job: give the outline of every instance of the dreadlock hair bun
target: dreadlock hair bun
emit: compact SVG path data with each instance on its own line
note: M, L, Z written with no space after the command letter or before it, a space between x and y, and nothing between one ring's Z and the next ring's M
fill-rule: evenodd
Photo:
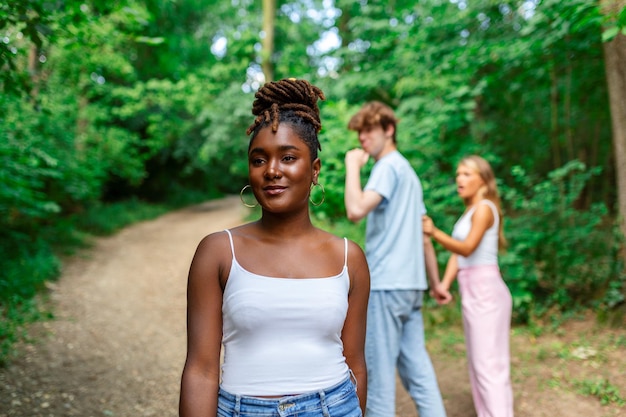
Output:
M251 141L262 127L271 126L273 132L277 132L279 123L284 122L289 124L294 130L307 144L311 150L312 160L317 158L317 150L321 148L317 135L321 129L320 111L317 103L318 99L324 100L325 96L321 89L302 79L289 78L276 81L268 82L255 93L255 99L252 106L252 113L256 118L246 131L247 135L253 134Z

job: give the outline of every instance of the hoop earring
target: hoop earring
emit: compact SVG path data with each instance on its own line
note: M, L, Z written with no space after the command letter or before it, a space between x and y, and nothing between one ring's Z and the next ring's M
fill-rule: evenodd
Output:
M323 186L319 183L313 183L310 188L312 191L314 187L319 186L321 189L322 194L322 198L320 202L318 203L314 202L310 197L309 199L310 203L314 205L315 206L319 206L324 203L325 199L325 190Z
M255 204L248 204L244 199L243 193L249 186L251 189L251 185L247 184L249 185L244 186L240 192L240 198L244 206L249 208L253 208L258 206L258 201L255 201Z

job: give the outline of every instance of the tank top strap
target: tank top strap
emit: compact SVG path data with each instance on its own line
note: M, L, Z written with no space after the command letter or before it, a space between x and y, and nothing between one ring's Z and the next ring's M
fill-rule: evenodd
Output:
M345 252L344 259L344 268L348 267L347 266L348 248L348 240L345 236L344 239Z
M224 229L228 235L230 243L232 256L234 260L236 260L234 246L232 235L229 229Z
M489 206L496 220L499 221L499 213L495 203L490 200L486 199L480 200L478 204L485 204Z

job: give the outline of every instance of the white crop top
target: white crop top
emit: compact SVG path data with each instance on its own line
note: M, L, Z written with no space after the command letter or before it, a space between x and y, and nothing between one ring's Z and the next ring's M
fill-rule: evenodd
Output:
M487 204L491 209L493 213L494 219L493 225L487 229L478 246L470 256L466 257L459 255L457 257L459 268L483 265L497 265L498 261L497 257L498 253L499 225L499 216L497 208L493 202L489 200L481 200L473 207L468 210L456 223L453 229L452 237L462 241L466 239L470 231L472 222L472 217L476 209L479 204Z
M232 253L232 262L228 279L224 290L222 306L224 358L221 385L224 390L237 395L262 396L297 394L318 390L332 386L347 378L349 371L343 352L341 335L348 308L349 275L347 265L347 243L345 239L345 258L343 270L336 276L321 278L274 278L255 274L244 269L237 261L231 232L226 230L229 236Z

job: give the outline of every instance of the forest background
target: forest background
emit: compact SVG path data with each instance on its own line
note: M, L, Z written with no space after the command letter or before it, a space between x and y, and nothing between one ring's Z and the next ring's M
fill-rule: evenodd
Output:
M463 210L454 182L456 163L465 155L478 153L491 162L500 183L509 248L500 258L503 275L513 295L515 323L525 325L558 319L592 309L603 322L621 325L625 322L626 279L624 249L626 192L626 0L481 0L359 1L337 0L262 1L154 0L84 1L11 0L0 5L0 290L0 363L7 361L27 322L45 317L36 298L59 273L62 258L89 242L89 236L112 233L125 225L178 207L238 192L247 182L247 130L253 93L266 81L290 77L304 78L322 88L322 183L325 188L325 204L312 208L317 223L363 243L363 226L347 222L343 206L344 152L359 145L355 133L346 129L350 116L367 100L380 100L392 106L401 120L398 130L399 149L409 160L422 180L428 212L443 230L449 230ZM448 254L437 251L442 270Z

